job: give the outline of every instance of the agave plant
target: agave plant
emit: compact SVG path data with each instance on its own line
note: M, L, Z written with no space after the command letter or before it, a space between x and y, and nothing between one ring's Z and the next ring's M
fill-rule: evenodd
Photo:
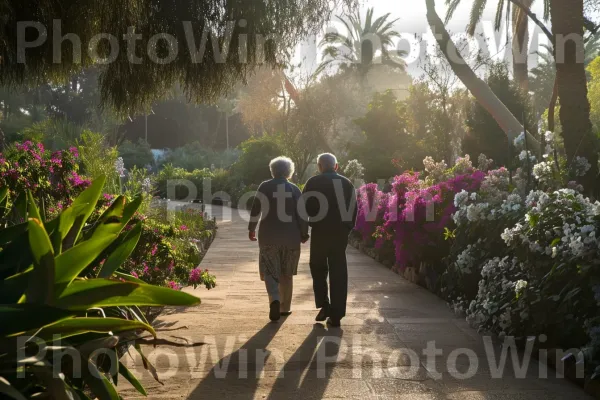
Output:
M142 334L157 335L138 307L174 305L185 306L199 303L199 299L185 293L146 284L132 276L120 272L119 268L135 248L141 232L140 223L129 230L123 230L141 203L141 197L128 203L123 196L117 198L95 224L86 223L98 201L105 179L100 177L74 200L72 205L51 221L45 222L31 193L21 196L14 202L13 215L17 214L23 222L0 228L0 393L16 400L44 396L55 399L92 398L116 400L120 398L116 388L119 375L128 381L141 393L146 395L146 391L132 373L119 360L119 348L128 343L141 353L145 365L157 379L156 372L141 352L140 346L134 342ZM110 246L113 250L98 270L88 268ZM68 350L78 358L66 357L70 362L54 362L53 353ZM0 191L0 203L5 205L9 191L4 189Z

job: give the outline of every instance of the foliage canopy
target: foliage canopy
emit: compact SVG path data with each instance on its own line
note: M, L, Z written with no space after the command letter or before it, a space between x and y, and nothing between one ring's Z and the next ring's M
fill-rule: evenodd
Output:
M282 0L267 2L260 0L194 0L170 1L165 0L33 1L11 0L0 3L4 21L0 39L3 44L0 54L3 66L0 72L0 85L28 84L36 86L49 80L63 81L84 67L111 59L104 67L100 80L103 104L113 106L124 114L141 109L160 97L176 84L180 85L188 97L196 102L215 101L224 93L232 89L235 83L245 79L247 72L257 65L277 66L282 60L280 56L301 38L319 28L328 18L335 5L328 0ZM40 38L40 30L31 26L31 22L37 23L46 30L46 40L38 46L24 49L25 63L19 61L20 50L18 44L19 27L22 35L24 21L30 21L30 27L24 31L24 40L33 42ZM152 53L160 60L167 60L177 53L171 62L157 63L151 60ZM64 39L66 34L74 34L79 40ZM351 6L353 0L338 0L346 6ZM156 34L163 35L163 41L152 37ZM61 45L54 46L55 37ZM91 44L95 51L87 51ZM174 39L165 41L166 35ZM135 57L142 60L132 62Z

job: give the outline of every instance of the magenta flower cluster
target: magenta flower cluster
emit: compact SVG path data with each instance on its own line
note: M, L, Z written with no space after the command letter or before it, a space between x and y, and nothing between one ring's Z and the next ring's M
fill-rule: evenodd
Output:
M439 251L440 244L444 241L443 230L453 224L452 215L455 211L454 195L465 189L470 192L478 190L485 177L484 173L480 171L475 172L459 175L434 185L426 186L419 178L419 174L407 172L392 179L390 193L384 193L374 184L366 184L358 190L358 214L356 228L366 241L371 235L376 238L375 246L379 248L390 241L395 250L396 266L401 269L410 266L415 266Z
M81 177L78 173L78 161L79 153L76 147L72 147L67 150L52 152L46 149L42 143L30 141L26 141L22 143L17 143L7 149L0 157L0 185L7 186L12 193L19 193L29 190L37 198L44 199L48 208L59 209L64 205L68 205L72 199L82 190L90 185L90 181Z

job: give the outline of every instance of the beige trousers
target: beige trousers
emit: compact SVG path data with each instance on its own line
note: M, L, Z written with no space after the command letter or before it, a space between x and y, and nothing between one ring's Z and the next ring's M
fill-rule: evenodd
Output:
M293 291L293 276L280 275L278 284L269 274L265 274L264 278L265 284L269 297L269 303L270 303L276 300L280 301L280 312L287 312L291 310L291 306Z

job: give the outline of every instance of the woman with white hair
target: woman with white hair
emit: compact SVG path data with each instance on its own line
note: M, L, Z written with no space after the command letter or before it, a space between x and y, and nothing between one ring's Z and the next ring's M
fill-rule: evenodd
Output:
M269 318L273 321L279 320L281 315L288 316L291 312L291 304L293 288L293 276L297 274L301 243L307 242L308 236L303 234L305 222L300 218L297 212L297 204L301 194L300 189L289 181L294 172L294 163L288 157L277 157L270 162L269 166L273 179L261 183L257 191L252 205L249 226L249 240L254 241L258 240L259 248L259 268L261 280L265 282L266 288L269 296L270 308ZM255 233L258 225L258 239Z

